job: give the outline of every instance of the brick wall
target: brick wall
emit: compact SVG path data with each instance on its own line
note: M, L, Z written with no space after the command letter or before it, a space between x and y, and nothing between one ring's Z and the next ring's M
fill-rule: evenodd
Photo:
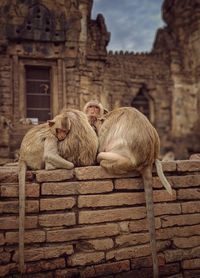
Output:
M121 177L111 176L98 166L78 168L70 171L63 170L27 172L26 200L25 245L26 274L22 277L43 277L47 278L60 277L104 277L108 278L151 277L152 272L148 230L146 218L144 193L141 178L135 173ZM162 163L166 174L173 187L173 195L171 196L163 189L157 177L154 177L154 195L157 236L157 241L159 253L160 277L200 277L200 161L175 161L175 162ZM17 169L9 167L0 167L0 174L0 277L19 277L17 270L18 252L18 196Z

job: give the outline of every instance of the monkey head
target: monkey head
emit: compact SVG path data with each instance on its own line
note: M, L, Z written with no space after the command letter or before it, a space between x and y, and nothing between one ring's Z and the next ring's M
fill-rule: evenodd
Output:
M70 120L66 117L65 117L58 115L52 120L50 120L49 119L48 124L50 128L51 133L55 136L56 136L59 141L61 141L65 139L71 128L71 124Z

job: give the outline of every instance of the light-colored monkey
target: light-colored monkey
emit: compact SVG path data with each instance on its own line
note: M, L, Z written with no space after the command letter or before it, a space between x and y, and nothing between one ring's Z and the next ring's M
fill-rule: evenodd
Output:
M87 116L88 120L90 124L93 128L95 131L97 135L101 125L104 118L104 114L106 114L106 110L103 107L101 103L96 100L92 100L88 102L84 105L83 111Z
M155 224L153 208L152 176L152 165L155 163L158 175L161 181L171 195L172 190L163 173L161 164L158 158L160 147L160 143L158 135L155 129L144 115L134 108L128 107L123 107L114 110L106 115L106 119L100 129L99 134L99 152L97 159L102 167L104 167L108 172L117 174L117 175L126 173L130 171L136 170L140 172L142 176L144 185L147 211L147 216L149 224L150 241L153 263L154 278L158 278L158 267L156 245L155 228Z
M28 131L23 140L20 148L19 171L19 268L21 272L25 272L24 257L24 228L25 206L25 179L27 166L30 168L35 170L44 168L46 163L46 168L49 169L62 168L71 169L75 166L86 166L95 164L98 145L98 139L94 131L88 122L86 115L82 112L74 109L64 109L60 115L56 116L53 120L48 123L42 124L35 127Z

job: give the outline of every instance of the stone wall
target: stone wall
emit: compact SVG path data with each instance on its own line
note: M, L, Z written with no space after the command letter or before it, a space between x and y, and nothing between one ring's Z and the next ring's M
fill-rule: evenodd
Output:
M26 190L26 214L25 251L26 273L23 277L104 277L108 278L151 277L151 261L148 230L145 207L145 198L141 179L136 172L122 177L110 176L99 166L76 168L70 171L63 170L28 172ZM173 195L171 196L163 189L156 175L154 179L154 189L155 217L159 255L160 277L200 277L200 161L175 161L163 163L164 170L173 187ZM0 259L0 277L19 277L17 272L18 250L18 197L17 168L5 166L0 168Z

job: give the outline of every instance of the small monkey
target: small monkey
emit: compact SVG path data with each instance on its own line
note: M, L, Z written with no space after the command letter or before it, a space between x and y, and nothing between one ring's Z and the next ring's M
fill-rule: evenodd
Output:
M145 192L148 222L149 222L150 241L153 263L154 278L158 278L158 266L156 246L155 227L155 222L153 208L152 176L152 169L153 163L155 163L158 175L161 181L171 195L172 190L163 173L161 164L158 158L160 147L160 143L158 135L155 129L144 115L135 108L127 107L123 107L114 110L106 115L106 118L99 131L99 152L97 159L101 166L105 168L109 173L122 174L135 170L139 171L141 173L143 180Z
M28 167L35 170L42 169L49 169L62 168L71 169L75 166L87 166L95 164L98 145L98 139L94 131L90 125L85 114L83 112L73 109L64 109L61 114L56 116L52 121L36 126L30 130L28 132L23 139L20 150L19 169L19 268L21 272L25 272L24 257L24 228L25 206L25 184L26 168Z
M92 126L98 136L98 132L102 123L104 116L104 115L106 112L106 111L103 107L101 103L100 103L96 100L92 100L88 102L84 105L83 111L87 116L89 122L91 126Z

